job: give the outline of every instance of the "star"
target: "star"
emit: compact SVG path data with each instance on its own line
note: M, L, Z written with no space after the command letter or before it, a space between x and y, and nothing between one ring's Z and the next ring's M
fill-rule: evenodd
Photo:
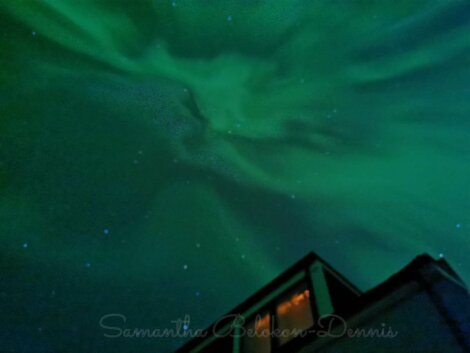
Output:
M26 247L27 249L29 245L26 241L25 243L23 243L22 247L26 249Z

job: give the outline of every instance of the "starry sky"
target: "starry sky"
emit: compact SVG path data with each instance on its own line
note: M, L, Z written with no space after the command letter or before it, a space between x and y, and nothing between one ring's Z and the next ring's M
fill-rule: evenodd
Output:
M99 0L5 0L0 3L0 277L0 352L171 352L185 341L181 338L141 339L105 338L98 320L110 312L127 316L126 328L173 328L172 321L190 314L192 327L202 329L312 250L318 253L364 291L379 283L424 251L437 258L444 256L464 279L470 284L470 84L470 3L466 1L319 1Z

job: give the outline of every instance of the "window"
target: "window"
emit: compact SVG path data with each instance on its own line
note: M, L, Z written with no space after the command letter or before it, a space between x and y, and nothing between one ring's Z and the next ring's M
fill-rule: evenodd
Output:
M271 331L270 329L271 325L271 313L266 313L262 315L257 315L253 320L249 321L245 327L246 332L241 339L241 348L243 353L271 353L271 339L270 335Z
M302 284L281 298L276 308L277 324L279 331L280 329L279 342L282 345L289 341L303 331L313 326L314 322L310 302L310 293L305 284Z

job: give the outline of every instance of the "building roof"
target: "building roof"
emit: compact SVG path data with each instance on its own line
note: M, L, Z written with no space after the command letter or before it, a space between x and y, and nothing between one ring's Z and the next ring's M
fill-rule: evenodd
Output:
M461 279L444 259L435 260L427 254L419 256L404 268L376 287L363 293L315 253L309 253L279 276L251 296L222 317L232 317L245 312L254 306L264 298L268 297L291 280L298 274L308 270L312 264L319 263L334 274L357 298L352 305L347 305L348 310L344 310L339 313L346 320L370 306L385 299L392 293L408 283L415 282L425 290L431 291L436 290L432 285L442 279L455 285L468 295L468 291ZM452 327L458 340L465 346L466 343L470 348L470 335L466 331L470 322L470 317L463 317L459 316L456 309L450 305L441 305L440 309L441 313ZM213 335L215 323L206 329L200 337L193 338L177 351L177 353L189 352ZM316 338L307 336L292 341L287 344L290 348L283 351L292 351ZM466 312L470 315L470 303L468 300Z

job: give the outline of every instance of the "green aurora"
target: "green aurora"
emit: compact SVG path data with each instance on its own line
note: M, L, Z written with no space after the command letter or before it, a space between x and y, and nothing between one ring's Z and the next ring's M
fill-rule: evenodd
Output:
M170 352L182 344L183 339L106 339L98 323L106 313L123 313L128 327L171 328L171 321L190 314L192 327L203 328L311 250L317 252L364 291L381 282L421 252L446 257L468 284L470 275L470 1L303 1L115 0L1 0L0 9L0 352Z

